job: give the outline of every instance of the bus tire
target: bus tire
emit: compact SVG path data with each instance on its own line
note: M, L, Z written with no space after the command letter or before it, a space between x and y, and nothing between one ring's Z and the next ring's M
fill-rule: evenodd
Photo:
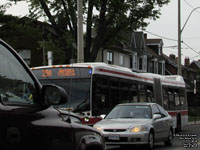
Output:
M181 123L181 114L179 112L176 117L177 120L175 132L178 133L182 130Z

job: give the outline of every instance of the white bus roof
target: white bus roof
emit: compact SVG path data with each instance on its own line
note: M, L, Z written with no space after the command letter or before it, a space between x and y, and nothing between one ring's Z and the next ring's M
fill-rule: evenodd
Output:
M39 69L55 68L60 67L82 67L91 68L93 69L92 73L95 74L99 74L111 76L118 77L126 79L132 79L149 83L153 83L154 82L154 78L158 78L160 79L162 84L165 85L178 86L185 87L185 83L182 76L174 75L166 76L150 73L142 73L134 72L130 69L128 68L115 65L105 64L107 63L94 62L96 63L77 63L65 65L61 65L45 66L31 68L32 70Z

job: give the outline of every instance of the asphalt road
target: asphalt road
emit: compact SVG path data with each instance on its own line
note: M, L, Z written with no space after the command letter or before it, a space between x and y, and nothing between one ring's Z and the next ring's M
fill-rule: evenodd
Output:
M194 124L190 125L188 125L185 127L183 129L180 133L174 135L174 141L173 146L167 147L165 147L163 142L161 143L156 143L154 147L154 150L200 150L200 123L199 123L195 125ZM113 147L114 146L107 146L107 150L140 150L144 150L144 147L133 147L125 148L117 146Z

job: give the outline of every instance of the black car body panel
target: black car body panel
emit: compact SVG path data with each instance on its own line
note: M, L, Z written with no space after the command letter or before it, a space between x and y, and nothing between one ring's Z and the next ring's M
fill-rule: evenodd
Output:
M29 150L33 149L68 150L87 150L93 148L97 150L104 150L105 148L104 139L99 132L92 128L81 124L73 120L72 118L77 118L74 120L78 120L78 118L69 112L62 112L50 105L64 103L67 94L59 87L51 85L43 87L41 85L25 63L12 48L0 39L0 59L0 150L30 149ZM55 102L53 98L54 93L55 94ZM24 91L20 91L22 86ZM51 90L53 90L51 94Z

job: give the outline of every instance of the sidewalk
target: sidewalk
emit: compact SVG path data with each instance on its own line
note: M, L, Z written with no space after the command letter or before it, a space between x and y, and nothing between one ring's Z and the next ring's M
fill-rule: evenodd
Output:
M200 125L200 121L195 121L197 122L193 121L191 121L187 123L189 124L187 125L196 125L194 124L199 125Z

